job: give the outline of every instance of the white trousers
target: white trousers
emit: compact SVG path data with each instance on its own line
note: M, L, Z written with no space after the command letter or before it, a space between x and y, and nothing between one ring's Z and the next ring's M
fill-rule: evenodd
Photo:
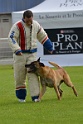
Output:
M31 98L33 96L38 96L40 91L40 87L38 78L36 74L32 73L27 73L27 69L25 68L25 64L29 64L37 59L36 56L37 53L36 52L34 53L24 53L22 56L18 55L13 54L15 55L13 55L14 63L14 73L15 83L16 89L18 89L22 87L22 88L25 87L26 89L26 77L27 77L29 85L28 84L30 91Z

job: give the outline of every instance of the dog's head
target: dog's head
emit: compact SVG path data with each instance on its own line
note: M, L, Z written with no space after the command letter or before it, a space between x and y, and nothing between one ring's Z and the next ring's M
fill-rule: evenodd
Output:
M44 64L40 62L40 56L37 61L33 61L32 63L28 64L25 65L26 68L29 68L28 72L30 73L31 72L36 73L34 72L38 72L37 71L40 67L44 67L45 65Z

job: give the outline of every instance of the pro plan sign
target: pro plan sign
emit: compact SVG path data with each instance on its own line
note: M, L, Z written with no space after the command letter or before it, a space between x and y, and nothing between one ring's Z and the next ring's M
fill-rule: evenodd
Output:
M83 53L83 28L68 28L70 29L66 28L68 29L45 29L47 33L53 44L53 48L54 50L53 54L76 54ZM44 49L44 55L49 55L49 52L48 54L47 50Z

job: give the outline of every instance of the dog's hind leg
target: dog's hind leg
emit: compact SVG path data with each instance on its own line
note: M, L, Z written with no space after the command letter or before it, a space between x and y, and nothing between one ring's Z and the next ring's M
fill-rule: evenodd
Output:
M65 75L64 79L64 83L68 86L72 88L75 95L78 96L77 92L75 88L70 79L69 75L67 75L69 74Z
M60 89L60 86L58 86L59 94L60 92L60 97L62 97L62 93L64 92Z
M54 88L56 92L58 99L59 100L61 100L60 93L57 86L54 84Z
M75 95L78 96L77 92L74 86L72 88Z
M61 80L59 85L58 88L60 95L61 98L62 96L63 91L60 89L60 85L65 81Z

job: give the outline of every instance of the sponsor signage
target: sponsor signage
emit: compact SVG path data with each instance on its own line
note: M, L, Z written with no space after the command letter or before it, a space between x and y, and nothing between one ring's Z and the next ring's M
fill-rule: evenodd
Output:
M45 30L47 33L53 44L53 50L54 50L53 54L76 54L83 53L83 28L66 28L66 29L64 28L62 29L45 29ZM48 51L44 49L44 55L49 55Z

